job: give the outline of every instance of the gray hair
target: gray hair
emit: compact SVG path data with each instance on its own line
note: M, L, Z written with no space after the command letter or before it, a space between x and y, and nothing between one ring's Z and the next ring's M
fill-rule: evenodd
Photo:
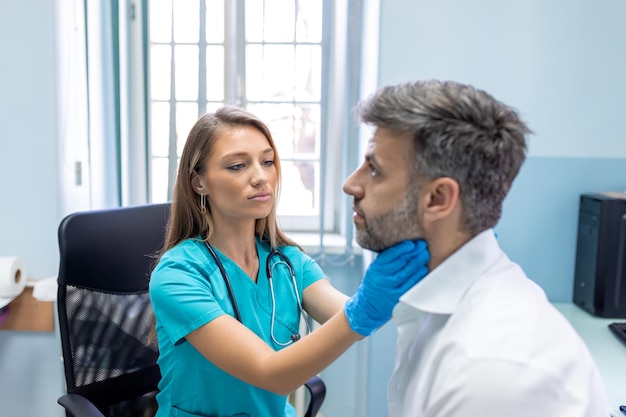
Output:
M375 126L411 134L414 139L415 156L412 169L418 183L442 177L452 178L459 184L464 226L469 233L475 234L494 226L501 216L502 204L526 156L527 147L526 136L532 132L520 119L517 111L498 101L484 91L457 82L430 80L383 87L357 106L356 111L362 122Z

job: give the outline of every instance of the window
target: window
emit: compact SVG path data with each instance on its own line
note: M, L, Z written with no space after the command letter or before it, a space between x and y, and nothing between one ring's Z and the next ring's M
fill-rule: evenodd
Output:
M340 220L332 216L334 204L341 196L340 142L328 147L328 136L340 136L342 117L332 117L332 112L343 112L342 103L334 108L327 98L331 87L335 88L334 94L340 94L340 83L332 77L345 75L341 70L341 60L333 59L334 43L330 42L335 3L321 0L147 0L148 138L150 197L151 202L162 202L171 198L179 157L190 129L199 116L226 103L234 104L246 108L269 125L278 148L283 168L282 188L278 212L283 229L295 231L319 230L336 231Z

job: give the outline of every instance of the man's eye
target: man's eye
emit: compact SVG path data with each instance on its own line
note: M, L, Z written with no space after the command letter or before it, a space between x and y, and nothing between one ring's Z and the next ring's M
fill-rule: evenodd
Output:
M371 164L369 164L369 170L370 176L377 176L378 174L378 172L376 168Z

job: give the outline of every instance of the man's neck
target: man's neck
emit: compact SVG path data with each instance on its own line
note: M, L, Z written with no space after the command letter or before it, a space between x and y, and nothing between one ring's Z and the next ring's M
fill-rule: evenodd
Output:
M458 227L450 227L442 224L432 230L426 238L430 255L429 270L432 271L466 243L474 237Z

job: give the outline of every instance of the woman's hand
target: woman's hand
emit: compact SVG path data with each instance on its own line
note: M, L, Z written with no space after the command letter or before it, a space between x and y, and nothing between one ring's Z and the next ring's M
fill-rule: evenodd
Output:
M423 240L410 241L406 240L390 247L381 252L367 270L363 280L356 293L346 301L344 309L348 322L352 330L364 336L368 336L388 321L391 317L393 309L402 295L420 281L428 272L428 264L430 257L427 247L427 243Z

